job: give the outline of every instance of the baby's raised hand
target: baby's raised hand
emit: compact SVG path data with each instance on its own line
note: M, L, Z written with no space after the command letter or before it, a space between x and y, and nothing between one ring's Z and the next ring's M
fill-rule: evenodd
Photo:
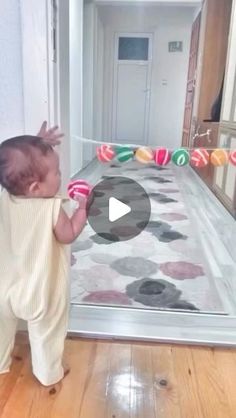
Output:
M50 145L53 146L59 145L61 143L60 138L61 138L65 135L59 131L59 127L57 126L47 129L47 121L44 121L37 135L37 136L42 138L46 142Z

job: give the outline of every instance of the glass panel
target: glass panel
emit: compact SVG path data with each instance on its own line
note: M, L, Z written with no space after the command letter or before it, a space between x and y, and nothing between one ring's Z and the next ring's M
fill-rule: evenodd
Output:
M232 103L233 91L236 67L236 56L235 52L236 44L236 24L234 23L232 27L231 39L230 44L230 50L228 60L228 67L226 77L225 95L224 99L223 108L223 120L228 121L230 120L231 107ZM235 7L232 22L235 22L236 17L236 9Z
M236 176L236 167L230 164L228 165L226 181L225 190L226 195L233 201L235 188ZM231 149L236 149L236 137L233 137L231 141Z
M225 170L223 166L216 168L216 185L220 188L224 187L223 186L223 184L224 170Z
M233 122L236 122L236 105L233 106L235 106L234 111L234 117ZM235 90L235 93L234 93L236 97L236 88ZM236 77L236 74L235 75Z
M226 148L230 147L231 137L219 124L205 123L200 111L207 95L207 114L203 114L208 120L212 105L218 94L226 63L219 66L215 56L205 59L202 53L209 45L209 40L201 39L199 52L198 45L200 18L192 25L197 10L174 6L146 5L131 7L125 4L113 6L87 0L84 5L83 68L83 141L76 136L77 149L73 148L76 160L82 154L84 169L77 174L77 179L85 179L93 188L94 199L86 226L72 247L72 303L80 306L89 305L122 307L134 312L147 309L152 310L193 311L201 313L226 314L236 313L236 298L228 298L227 289L236 291L236 223L227 210L234 212L231 206L224 207L228 202L225 191L230 195L232 188L232 179L227 178L227 166L216 168L203 152L196 151L195 156L186 166L177 167L179 161L188 161L188 154L181 150L183 133L187 138L190 129L191 145L195 134L195 147ZM110 202L111 197L118 198L117 210L128 205L131 212L110 223L109 216L113 218L114 212ZM147 212L143 206L147 193L151 208L149 225L144 223ZM220 56L225 55L227 46L223 40L216 45ZM196 100L193 87L195 75L198 85L204 80ZM174 53L169 52L169 43L184 46ZM216 92L206 81L215 75ZM135 182L144 188L145 193L135 195L137 188ZM197 64L204 68L204 76L198 78ZM219 204L213 196L215 181L218 186L216 196L223 204ZM71 52L75 54L75 63L79 49L72 45ZM231 79L228 89L229 98L234 84ZM192 168L195 164L202 181L198 178ZM93 145L84 138L91 138L98 142ZM219 1L214 16L219 16ZM211 28L217 36L219 29ZM76 84L71 88L79 91ZM112 143L111 148L103 145ZM204 61L198 63L198 56ZM173 161L166 164L171 156ZM202 180L209 188L203 187ZM118 186L122 196L117 193ZM188 140L184 143L188 149Z
M225 166L220 166L215 169L216 171L216 176L215 181L217 186L222 189L223 187L223 182L225 170ZM223 147L227 147L228 141L228 135L224 134L221 134L220 139L220 147L225 148Z
M149 40L148 38L128 37L121 37L120 36L119 41L118 60L148 60L148 52Z

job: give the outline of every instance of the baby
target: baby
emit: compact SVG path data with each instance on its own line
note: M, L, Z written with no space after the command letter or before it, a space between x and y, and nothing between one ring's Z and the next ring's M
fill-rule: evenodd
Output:
M48 386L60 381L68 371L63 366L63 352L68 323L69 291L67 244L72 243L81 232L86 222L86 198L80 198L79 207L70 219L62 208L62 199L57 194L60 188L61 178L59 167L59 158L49 143L41 138L34 136L19 136L5 141L0 144L0 184L3 189L0 199L0 374L9 372L18 318L27 321L30 341L33 373L43 385Z

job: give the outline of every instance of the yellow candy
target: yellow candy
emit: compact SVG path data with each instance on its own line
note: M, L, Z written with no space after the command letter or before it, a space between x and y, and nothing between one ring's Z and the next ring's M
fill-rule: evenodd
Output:
M153 160L154 159L154 155L152 150L149 148L145 147L141 147L136 151L135 156L136 160L140 162L145 164Z
M229 157L228 152L223 149L217 149L213 151L210 158L211 163L215 166L222 166L228 163Z

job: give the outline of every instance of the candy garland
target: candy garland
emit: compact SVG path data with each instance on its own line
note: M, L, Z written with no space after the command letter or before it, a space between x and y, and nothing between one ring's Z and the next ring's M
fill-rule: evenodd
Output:
M142 164L146 164L153 161L159 166L165 166L171 161L176 165L180 167L189 164L194 167L199 168L205 167L210 163L216 167L223 166L229 163L236 166L236 150L228 151L224 149L219 149L211 150L211 154L204 148L199 148L189 151L185 148L181 148L177 149L172 152L165 148L157 148L155 151L148 147L135 147L136 149L132 148L132 146L117 146L113 147L109 144L103 144L96 149L96 154L99 161L103 163L107 163L112 161L127 162L134 158ZM82 196L88 198L91 194L92 190L92 186L84 180L78 179L80 180L71 181L68 186L67 190L70 198L76 201Z
M180 148L173 151L172 152L165 148L157 148L155 151L148 147L138 147L134 149L130 146L116 146L113 148L110 144L108 145L104 144L97 148L96 153L98 160L103 163L111 162L113 160L121 162L126 162L131 160L134 158L139 162L143 164L149 163L153 161L159 166L163 166L168 164L171 160L176 165L180 167L185 166L189 164L194 167L199 168L205 167L210 163L215 166L222 166L230 163L236 167L236 150L229 152L224 149L216 149L212 150L211 154L204 148L199 148L191 150L187 150L186 148Z

